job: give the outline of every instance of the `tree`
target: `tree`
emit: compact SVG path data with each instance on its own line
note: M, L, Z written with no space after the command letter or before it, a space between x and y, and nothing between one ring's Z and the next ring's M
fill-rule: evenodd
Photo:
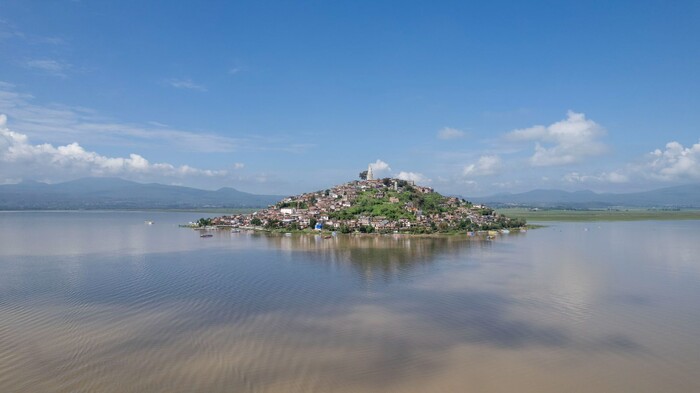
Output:
M374 231L374 227L370 225L365 225L367 226L360 226L359 231L362 233L373 233Z
M258 218L256 217L251 220L251 224L255 226L258 226L262 224L262 221Z
M310 218L309 223L310 228L314 229L317 222L318 221L314 218Z
M363 171L359 173L359 177L361 180L365 180L367 179L368 171L366 170L364 171Z
M212 219L210 218L200 218L197 222L197 226L200 227L212 226Z
M269 219L266 224L265 227L269 229L273 229L279 227L280 221L276 219Z

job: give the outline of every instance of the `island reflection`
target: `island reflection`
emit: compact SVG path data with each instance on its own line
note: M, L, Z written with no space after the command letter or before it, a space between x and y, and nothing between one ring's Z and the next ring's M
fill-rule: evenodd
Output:
M384 278L408 274L413 268L432 264L448 256L465 255L473 248L490 248L493 242L482 238L469 238L465 236L437 236L425 237L406 235L341 235L325 238L320 235L308 235L304 234L287 236L267 235L257 235L269 246L290 253L304 253L308 260L332 264L349 264L365 279L370 279L378 275Z

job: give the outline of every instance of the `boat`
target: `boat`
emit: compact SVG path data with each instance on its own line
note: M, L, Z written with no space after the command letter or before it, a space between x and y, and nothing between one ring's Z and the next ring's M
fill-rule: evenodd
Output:
M325 239L329 239L333 237L331 235L327 235L322 237Z
M153 221L147 220L143 222L145 223L143 224L149 225L153 225L154 223Z
M241 232L240 229L236 228L231 229L231 232L234 233L239 233Z
M510 232L510 230L506 229L501 229L500 233L501 232L503 234L509 234Z
M203 234L199 236L202 238L209 238L214 236L211 234Z

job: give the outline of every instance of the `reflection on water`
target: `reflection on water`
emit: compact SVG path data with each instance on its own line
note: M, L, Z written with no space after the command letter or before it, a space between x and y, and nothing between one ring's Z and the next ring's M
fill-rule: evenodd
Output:
M698 234L700 221L668 222L562 224L489 242L461 237L419 238L384 236L340 236L329 239L311 236L270 236L222 231L207 239L175 225L198 217L186 214L102 213L0 213L0 392L329 392L387 391L556 392L568 391L683 392L700 391L700 274ZM156 220L155 226L144 226L144 219Z
M296 235L292 236L262 236L269 247L292 253L304 253L303 258L325 264L351 266L364 278L370 280L375 277L389 279L394 276L406 277L419 266L424 267L449 256L456 257L465 252L465 247L488 247L491 242L483 239L471 239L463 236L423 237L412 237L405 235L349 235L324 238L319 235Z

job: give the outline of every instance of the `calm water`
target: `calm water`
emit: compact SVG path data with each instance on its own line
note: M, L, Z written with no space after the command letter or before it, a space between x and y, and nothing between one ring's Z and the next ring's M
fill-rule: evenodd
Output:
M175 225L198 218L201 214L81 212L77 213L5 213L0 213L0 392L584 392L700 392L700 221L555 224L547 228L501 237L492 242L453 238L340 237L326 240L309 236L284 237L222 232L203 239L195 232Z

